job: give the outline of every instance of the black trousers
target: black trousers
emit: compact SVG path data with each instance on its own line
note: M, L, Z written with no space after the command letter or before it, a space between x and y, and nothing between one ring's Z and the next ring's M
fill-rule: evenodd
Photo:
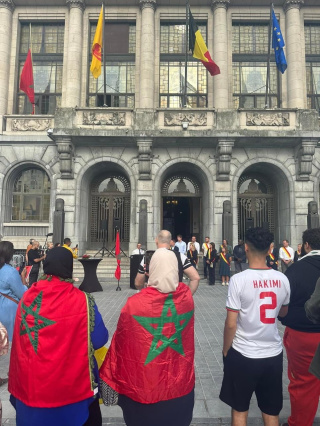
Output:
M99 403L99 398L97 397L91 404L89 407L89 416L87 420L84 424L83 426L101 426L102 424L102 417L100 408Z
M190 393L182 397L150 404L143 404L135 401L123 395L119 394L118 404L122 409L125 422L127 426L189 426L192 420L192 416L194 404L194 389Z
M214 285L215 283L215 264L213 268L212 269L209 265L209 285Z
M206 262L207 259L204 256L203 261L203 267L204 277L207 278L207 273L208 269L210 269L208 264Z
M38 281L39 269L39 265L33 265L29 276L29 286L30 286L34 283Z

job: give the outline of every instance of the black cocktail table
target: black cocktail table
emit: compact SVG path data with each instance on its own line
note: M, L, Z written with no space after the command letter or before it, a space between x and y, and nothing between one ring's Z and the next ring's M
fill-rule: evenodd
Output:
M78 261L83 265L84 271L84 277L83 281L79 287L80 290L90 293L99 291L103 291L101 284L98 280L96 270L97 272L97 267L102 258L79 258Z

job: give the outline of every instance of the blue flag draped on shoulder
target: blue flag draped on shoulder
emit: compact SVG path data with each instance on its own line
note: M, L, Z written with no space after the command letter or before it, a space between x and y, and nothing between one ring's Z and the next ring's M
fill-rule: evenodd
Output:
M282 74L284 73L287 68L287 64L285 54L283 48L285 45L283 37L281 31L280 26L276 17L274 10L272 10L272 23L273 27L272 36L272 48L274 49L275 53L275 60L277 67Z

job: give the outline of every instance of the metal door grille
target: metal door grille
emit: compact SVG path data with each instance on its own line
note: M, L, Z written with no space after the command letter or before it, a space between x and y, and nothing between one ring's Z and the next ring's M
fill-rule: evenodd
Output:
M247 226L247 219L253 219L253 227L260 227L267 226L270 232L274 232L275 227L274 210L274 195L272 186L268 183L254 176L244 176L240 178L238 185L238 219L239 239L244 239ZM241 193L239 191L243 183L248 182L248 189Z
M91 188L91 207L90 235L91 243L94 245L98 243L102 244L105 231L106 233L106 244L109 246L114 245L115 241L116 231L114 227L114 219L118 219L119 221L120 238L122 242L129 243L130 233L130 186L129 182L124 176L118 175L110 175L101 177L95 180ZM117 185L114 185L111 191L104 190L99 193L99 187L101 183L109 178L113 180L120 181L123 185L124 190L122 191L117 189ZM103 221L106 221L106 230L103 229Z

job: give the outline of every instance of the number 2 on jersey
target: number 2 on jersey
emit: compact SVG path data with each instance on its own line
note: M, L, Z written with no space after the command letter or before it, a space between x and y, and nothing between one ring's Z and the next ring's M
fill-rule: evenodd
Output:
M267 303L260 306L260 321L265 324L274 324L275 322L275 318L271 318L266 316L266 311L268 310L272 310L276 309L277 305L277 297L276 293L272 292L261 292L260 295L260 299L271 298L271 303Z

